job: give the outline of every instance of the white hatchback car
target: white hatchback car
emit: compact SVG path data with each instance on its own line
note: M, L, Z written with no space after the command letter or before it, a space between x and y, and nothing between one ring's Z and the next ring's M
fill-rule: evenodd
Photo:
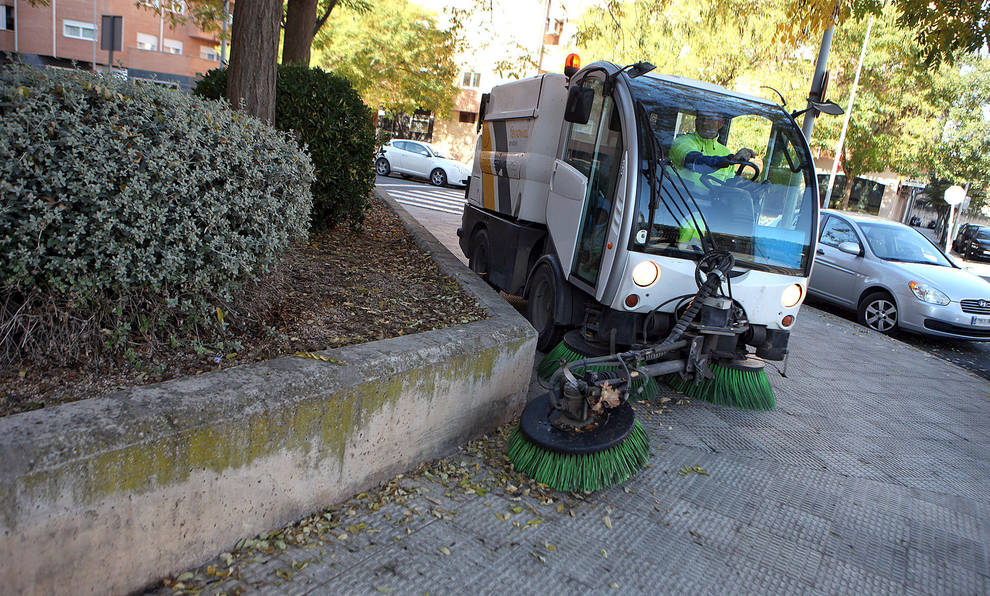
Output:
M392 172L425 178L438 187L450 184L466 186L471 175L468 167L449 158L427 143L411 140L392 140L381 147L375 162L375 170L378 175L386 176Z

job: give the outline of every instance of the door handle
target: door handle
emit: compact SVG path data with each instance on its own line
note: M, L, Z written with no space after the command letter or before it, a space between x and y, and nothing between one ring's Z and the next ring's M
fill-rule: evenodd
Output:
M817 249L816 250L816 254L824 256L825 254L824 250L820 248L819 248Z

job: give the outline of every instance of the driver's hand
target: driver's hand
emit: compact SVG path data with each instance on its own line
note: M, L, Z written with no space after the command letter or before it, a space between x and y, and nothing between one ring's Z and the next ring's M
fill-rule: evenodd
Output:
M753 159L756 155L752 149L744 147L738 150L733 156L733 160L744 161L749 161Z

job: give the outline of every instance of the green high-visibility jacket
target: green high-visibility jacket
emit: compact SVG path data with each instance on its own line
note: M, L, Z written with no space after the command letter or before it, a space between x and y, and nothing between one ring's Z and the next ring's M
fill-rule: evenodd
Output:
M684 166L685 157L689 154L696 151L706 156L729 156L733 153L725 146L714 139L706 139L700 136L696 132L682 135L676 138L672 143L669 154L671 160L683 179L700 185L701 172L697 172ZM726 180L734 174L731 166L710 172L710 175L722 181Z

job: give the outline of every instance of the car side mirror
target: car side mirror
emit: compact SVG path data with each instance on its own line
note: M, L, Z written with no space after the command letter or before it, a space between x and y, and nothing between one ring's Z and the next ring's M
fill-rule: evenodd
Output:
M820 102L810 101L809 103L817 110L826 114L836 116L844 114L843 108L831 100L828 100L824 102Z
M574 85L569 88L567 101L564 116L565 121L578 124L585 124L589 121L594 99L594 89Z
M837 247L839 251L855 256L860 256L862 252L861 246L856 242L847 241L840 243Z

